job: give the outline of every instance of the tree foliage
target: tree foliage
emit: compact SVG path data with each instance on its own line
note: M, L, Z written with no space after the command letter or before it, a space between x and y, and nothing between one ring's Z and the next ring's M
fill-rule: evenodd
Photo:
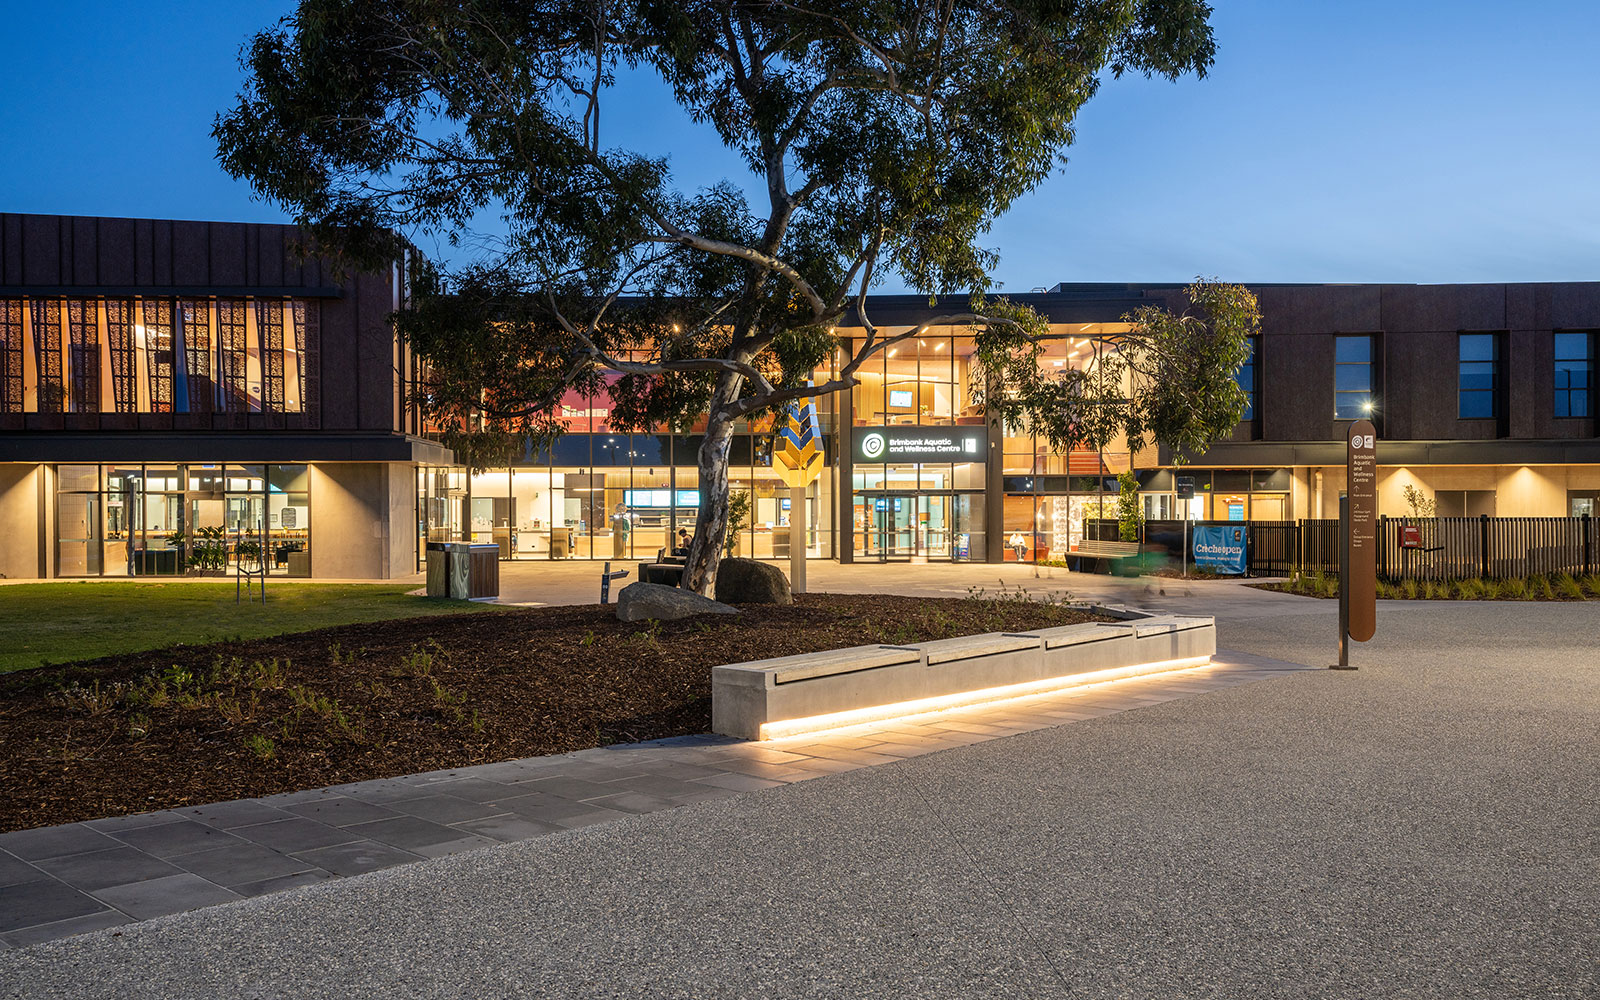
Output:
M687 585L709 588L726 526L728 440L735 421L806 395L845 389L873 355L936 324L1039 334L1040 318L999 300L984 308L996 254L981 243L995 218L1050 173L1073 138L1073 118L1106 76L1132 72L1170 78L1208 70L1215 47L1202 0L921 0L589 0L302 0L296 12L254 38L246 52L247 85L214 129L224 167L294 213L319 250L365 266L392 259L415 232L438 234L475 251L473 263L447 276L416 266L413 307L400 327L431 373L423 398L431 415L456 435L555 435L557 401L570 388L609 395L617 429L658 427L710 414L700 461L702 504ZM750 168L749 183L686 192L674 184L668 160L642 153L603 129L620 73L653 75ZM865 295L888 280L962 304L918 329L890 334L873 324ZM845 322L866 332L837 360L837 378L811 389L803 382L842 346L832 330ZM504 235L483 239L475 222L494 216Z

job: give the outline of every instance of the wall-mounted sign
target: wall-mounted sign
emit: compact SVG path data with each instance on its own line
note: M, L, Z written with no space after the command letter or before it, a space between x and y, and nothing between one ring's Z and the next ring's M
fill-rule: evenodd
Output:
M1402 548L1422 548L1421 527L1414 525L1402 525L1400 529L1400 544Z
M1194 559L1197 566L1208 567L1220 574L1243 575L1246 571L1246 529L1242 527L1222 526L1197 526L1193 530Z
M859 427L853 429L853 457L857 463L924 462L981 462L985 460L985 430L981 427L950 427L890 426L886 427Z

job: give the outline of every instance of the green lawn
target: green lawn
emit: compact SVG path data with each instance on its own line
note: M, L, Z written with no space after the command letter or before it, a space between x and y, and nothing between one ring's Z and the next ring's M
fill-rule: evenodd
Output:
M327 585L276 583L268 585L266 604L236 604L234 583L86 583L0 585L0 673L178 644L199 644L238 638L258 638L343 624L428 615L482 611L486 606L463 601L427 600L404 595L416 585Z

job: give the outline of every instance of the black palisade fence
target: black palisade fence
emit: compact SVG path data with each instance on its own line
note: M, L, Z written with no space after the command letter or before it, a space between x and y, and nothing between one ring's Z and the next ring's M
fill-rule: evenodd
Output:
M1563 518L1482 517L1404 518L1379 517L1377 567L1379 577L1389 581L1415 580L1502 579L1559 574L1586 576L1600 573L1600 558L1593 519L1588 516ZM1337 519L1304 519L1297 521L1263 522L1198 521L1192 526L1244 526L1247 531L1247 566L1252 575L1286 576L1296 573L1339 573L1339 523ZM1166 552L1175 560L1181 556L1183 525L1177 520L1145 521L1143 538L1147 551ZM1092 518L1085 527L1088 539L1117 540L1117 521Z

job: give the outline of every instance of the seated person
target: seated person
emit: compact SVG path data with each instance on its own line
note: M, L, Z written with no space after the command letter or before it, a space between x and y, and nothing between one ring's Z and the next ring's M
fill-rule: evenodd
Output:
M687 529L678 529L677 542L672 553L675 556L687 556L690 545L692 541L692 536Z

